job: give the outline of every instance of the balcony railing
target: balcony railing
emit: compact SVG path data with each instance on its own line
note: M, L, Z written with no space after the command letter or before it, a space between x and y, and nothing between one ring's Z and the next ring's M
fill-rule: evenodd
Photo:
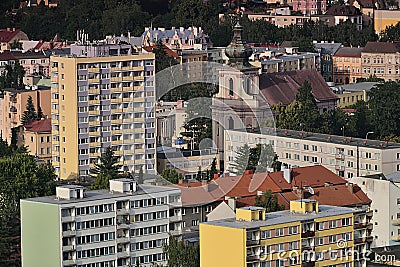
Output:
M345 158L346 157L342 154L336 154L335 156L335 160L336 159L344 160Z
M309 262L304 262L300 265L303 267L314 267L315 266L315 262L313 261L307 261Z
M396 226L400 225L400 219L396 219L392 220L392 225Z
M354 229L360 229L368 227L367 226L367 224L365 223L355 223L354 225Z
M255 246L260 244L260 240L256 240L250 239L252 240L246 240L246 245L249 246Z
M247 262L256 261L260 259L259 255L250 255L246 257L246 260Z
M76 231L74 230L65 230L67 231L63 231L63 237L74 236L76 235Z
M313 231L307 231L301 234L302 239L303 238L308 238L313 237L315 236L315 232Z

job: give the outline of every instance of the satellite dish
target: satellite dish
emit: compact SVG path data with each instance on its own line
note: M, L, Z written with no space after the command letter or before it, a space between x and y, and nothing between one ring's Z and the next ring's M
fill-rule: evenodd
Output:
M315 194L313 189L311 188L313 187L308 187L308 190L310 194L314 195Z

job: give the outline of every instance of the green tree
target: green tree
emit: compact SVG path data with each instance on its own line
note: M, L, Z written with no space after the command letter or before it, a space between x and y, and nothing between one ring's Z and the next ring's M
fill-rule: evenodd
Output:
M209 178L208 178L209 180L213 179L215 174L218 174L217 165L217 158L214 158L212 162L209 174Z
M37 116L37 120L41 120L43 117L44 119L44 116L40 105L38 108Z
M200 267L200 249L199 245L193 245L177 239L176 237L170 235L169 239L169 243L164 245L163 249L167 256L168 263L168 267Z
M234 160L230 164L230 171L237 175L241 175L246 170L251 170L254 172L267 172L269 168L273 166L274 162L277 158L272 146L268 144L257 144L255 147L251 148L246 144L236 149L236 154Z
M276 194L273 194L271 190L267 190L262 196L256 196L255 199L255 206L262 207L266 209L266 212L273 212L283 210L285 209L285 206L279 204L278 199Z
M178 61L174 58L173 57L168 55L166 51L167 48L161 43L163 42L157 42L156 46L153 50L153 52L155 55L156 63L155 61L156 68L156 72L158 72L165 69L173 66L174 65L178 64Z
M395 82L387 82L383 84L379 84L370 90L368 94L370 99L368 103L371 113L370 120L374 131L376 135L383 139L386 137L391 135L400 136L400 118L399 114L400 102L400 84Z
M164 179L174 184L178 184L179 180L182 179L182 174L178 173L175 169L165 168L161 174L161 175Z
M21 120L22 124L25 125L35 120L37 120L38 117L36 112L35 107L33 103L33 100L31 96L29 96L27 100L26 109L23 114Z
M119 160L119 157L114 155L114 152L111 147L107 147L103 154L98 158L100 162L95 164L94 168L90 169L90 173L94 175L94 182L91 189L105 189L109 188L109 180L119 178L121 174L120 171L121 165L118 164Z

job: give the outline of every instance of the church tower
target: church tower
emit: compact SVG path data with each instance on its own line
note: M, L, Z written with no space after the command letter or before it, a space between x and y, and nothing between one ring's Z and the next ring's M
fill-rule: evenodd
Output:
M213 98L213 103L211 107L213 119L213 139L220 153L220 164L222 171L224 164L224 146L225 130L231 130L235 129L239 130L257 128L262 115L262 105L265 109L265 104L260 104L259 89L259 68L254 66L249 63L249 58L252 54L252 49L242 38L243 28L239 23L239 14L236 18L237 21L233 29L233 38L230 44L226 48L225 53L229 59L228 65L224 66L219 69L219 91Z

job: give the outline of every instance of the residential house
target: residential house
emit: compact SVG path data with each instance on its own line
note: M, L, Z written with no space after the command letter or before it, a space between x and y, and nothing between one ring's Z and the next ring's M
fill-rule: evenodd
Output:
M22 116L26 108L28 98L32 96L33 103L35 107L36 111L38 111L39 107L41 108L44 116L51 117L51 94L50 89L24 90L5 89L3 96L0 100L0 132L3 139L10 143L12 138L13 128L20 126L22 123Z
M352 83L356 83L358 78L361 78L362 66L361 58L361 54L364 48L356 47L340 47L337 51L333 56L333 68L334 72L333 73L335 85L340 85Z
M325 21L329 25L333 26L346 21L350 21L350 22L355 24L358 30L362 30L363 22L362 15L361 11L357 8L353 6L346 5L342 6L334 5L335 6L331 6L321 18L321 20Z
M373 82L362 82L358 83L354 83L345 85L336 86L333 88L334 92L338 95L339 99L338 100L338 107L344 108L345 107L351 106L355 104L359 101L365 101L365 102L369 101L369 98L368 93L372 88L378 84L379 83Z
M43 118L40 120L36 120L29 123L25 125L18 127L17 136L17 145L26 147L30 155L33 155L39 160L50 163L52 156L51 148L52 150L52 145L51 138L52 140L51 131L52 129L51 124L51 119L47 118Z
M13 43L17 43L22 40L29 40L28 36L24 32L19 29L11 28L2 28L4 29L0 29L0 51L10 50L12 47Z
M294 0L292 1L293 11L297 11L300 12L305 15L312 15L323 14L326 12L327 8L327 1L325 0L319 0L315 1L309 0L301 1L303 0Z
M361 54L362 60L362 77L367 78L373 76L383 79L386 81L399 81L400 73L400 42L368 42L363 50Z
M318 52L320 55L320 64L321 74L323 77L325 81L330 83L334 81L333 72L334 72L333 63L333 57L334 55L338 50L341 46L341 43L335 43L322 42L318 43L314 43L314 47Z

